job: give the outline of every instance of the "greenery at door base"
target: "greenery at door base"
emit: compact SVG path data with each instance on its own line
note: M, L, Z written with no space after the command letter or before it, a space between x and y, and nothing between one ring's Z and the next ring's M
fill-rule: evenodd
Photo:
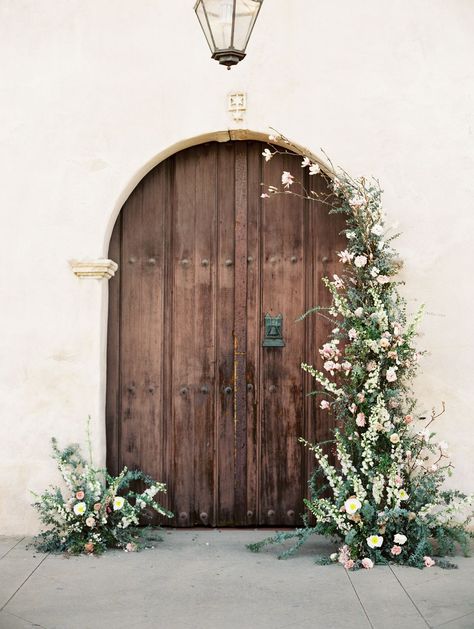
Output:
M433 566L456 567L452 562L438 558L453 554L458 545L467 556L470 535L466 527L472 517L473 498L455 490L443 489L443 482L452 470L447 443L434 440L433 423L444 411L444 402L439 413L434 410L427 418L420 413L410 387L422 355L414 348L418 324L422 316L423 307L409 320L405 301L398 292L400 263L391 243L395 237L385 226L379 184L362 177L355 179L343 171L335 170L326 196L305 188L291 172L283 172L280 186L267 186L261 197L268 199L277 194L295 194L330 204L332 212L345 214L347 248L337 253L341 264L341 274L323 280L333 300L329 308L315 308L309 312L330 319L334 327L329 338L319 350L323 366L322 372L307 364L301 366L318 384L317 394L321 412L335 413L337 427L331 445L336 464L331 464L325 444L302 442L313 451L317 461L317 469L310 481L311 498L304 501L316 524L311 526L306 514L306 527L278 534L249 547L256 552L265 545L293 539L294 544L280 556L292 555L312 534L321 534L337 540L340 549L329 557L320 558L320 563L340 562L346 569L372 568L376 564L391 562L420 568ZM309 169L309 180L321 170L313 155L302 154L302 169ZM270 141L285 145L293 152L301 152L284 137L270 136ZM267 161L283 149L272 145L262 153Z
M166 485L155 481L140 471L124 469L117 477L110 476L105 469L97 469L93 467L91 453L89 463L80 454L79 445L73 444L61 450L53 437L52 442L53 455L67 490L66 497L59 487L51 487L41 495L35 494L36 501L33 505L39 513L40 520L47 528L36 536L33 543L37 549L43 552L74 554L100 554L109 548L120 548L130 552L138 550L142 545L145 537L143 529L138 528L140 514L146 515L146 509L152 510L170 519L174 515L155 501L156 493L166 492ZM130 484L137 481L146 488L142 491L138 492L130 490Z

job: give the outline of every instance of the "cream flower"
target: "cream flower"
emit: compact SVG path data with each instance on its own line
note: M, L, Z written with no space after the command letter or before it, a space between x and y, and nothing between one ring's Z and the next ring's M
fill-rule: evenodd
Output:
M363 427L366 425L366 421L365 414L361 412L360 414L359 412L356 418L356 422L357 426L362 427Z
M385 338L381 338L379 342L379 346L383 349L385 349L389 347L390 345L390 340L384 337Z
M86 519L86 525L91 528L93 528L94 527L96 522L94 517L91 516Z
M409 499L409 495L407 493L404 489L399 489L398 494L399 499L405 501Z
M396 444L400 442L400 438L398 434L396 433L392 433L394 434L390 435L390 441L392 444Z
M350 498L344 502L344 507L347 513L352 515L353 514L357 512L361 507L362 506L360 501L356 498Z
M320 403L320 408L323 410L325 410L330 408L330 403L326 400L322 400Z
M403 545L406 543L407 539L407 538L405 535L397 533L394 537L394 543L399 545Z
M313 163L309 168L309 175L315 175L319 173L320 172L320 168L319 165Z
M366 266L367 262L367 257L364 255L360 255L355 257L354 262L355 266L359 268Z
M81 515L82 517L86 511L86 506L85 502L80 502L76 504L75 504L73 509L75 514L77 515Z
M267 163L273 156L272 152L267 148L262 152L262 156L266 159L265 160Z
M304 157L301 164L301 167L304 168L310 165L311 162L310 161L308 157Z
M367 536L366 540L369 547L373 549L374 548L379 548L382 546L383 542L383 537L379 535L372 535L368 537Z
M358 335L357 331L353 328L351 328L348 332L348 336L350 340L354 340L356 339Z
M113 509L116 510L120 510L123 508L125 500L123 497L116 496L114 499L113 505Z
M397 380L396 368L394 367L389 367L391 368L387 369L386 376L387 381L389 382L393 382Z
M373 562L370 558L363 558L361 562L362 565L364 569L372 569L374 565Z
M448 443L444 441L440 441L438 444L439 449L443 452L447 451L449 446L448 447Z

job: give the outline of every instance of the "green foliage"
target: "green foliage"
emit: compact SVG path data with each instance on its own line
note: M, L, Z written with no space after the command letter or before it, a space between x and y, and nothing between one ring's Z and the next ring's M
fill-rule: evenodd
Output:
M35 547L43 552L75 554L86 553L102 554L107 548L122 548L128 551L133 551L146 544L146 531L138 531L139 517L149 517L151 512L156 512L166 517L172 517L172 513L162 507L154 498L157 493L166 491L166 485L155 481L141 471L124 469L116 478L103 469L96 469L83 458L78 445L74 444L61 450L53 437L52 442L53 455L68 492L65 497L60 487L51 487L40 495L34 494L36 500L33 505L38 512L41 522L46 527L34 540ZM141 491L131 490L129 485L138 483L145 488Z

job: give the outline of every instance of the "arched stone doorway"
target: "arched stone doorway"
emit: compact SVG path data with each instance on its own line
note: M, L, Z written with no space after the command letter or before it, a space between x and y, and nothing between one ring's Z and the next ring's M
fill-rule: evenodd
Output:
M110 471L138 467L169 486L168 507L176 513L175 525L250 526L292 526L299 523L312 459L297 440L300 435L321 440L330 437L330 420L318 410L315 398L306 396L313 384L299 367L301 361L315 362L329 326L321 319L296 320L307 308L329 301L320 278L334 271L342 221L328 214L328 207L285 194L268 200L261 198L261 181L276 182L284 170L301 173L300 158L293 155L276 155L264 168L263 143L255 141L232 141L225 143L209 142L180 151L155 167L132 192L119 215L110 242L109 257L119 262L119 271L110 282L107 373L107 463ZM320 175L311 177L311 189L325 190L326 182ZM278 337L279 320L265 322L265 315L282 319L282 341Z

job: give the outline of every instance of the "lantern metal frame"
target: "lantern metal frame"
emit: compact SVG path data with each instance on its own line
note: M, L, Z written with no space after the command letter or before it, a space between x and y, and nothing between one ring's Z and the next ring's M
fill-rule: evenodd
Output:
M238 15L236 15L237 0L232 0L232 25L229 46L225 48L218 48L216 44L215 39L206 8L206 0L197 0L194 9L200 25L212 54L212 59L216 60L222 65L227 66L228 70L246 57L246 50L264 0L252 0L258 4L256 13L245 41L245 48L239 49L234 47L234 40L236 19L238 19ZM206 20L209 35L207 34L199 16L198 11L199 6L201 6ZM210 36L212 41L208 41Z

